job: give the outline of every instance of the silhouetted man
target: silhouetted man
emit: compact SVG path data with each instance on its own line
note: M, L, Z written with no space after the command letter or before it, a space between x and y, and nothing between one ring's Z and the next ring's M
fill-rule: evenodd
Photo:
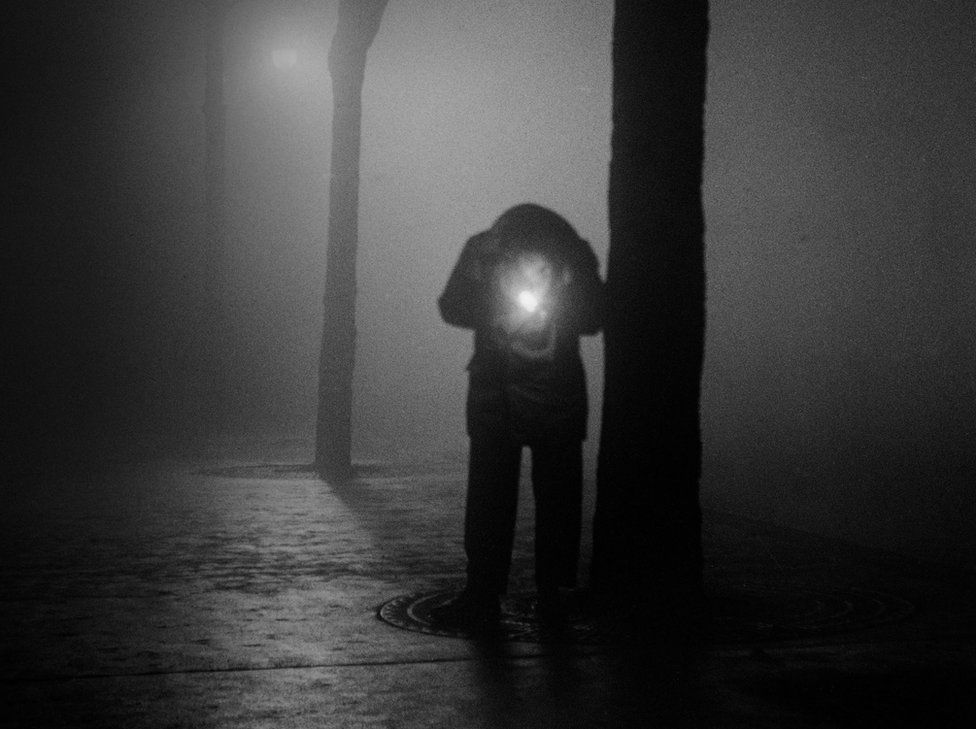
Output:
M456 601L433 611L436 622L468 627L485 626L499 616L499 598L506 590L513 542L522 447L529 446L532 454L532 481L535 500L535 575L541 612L553 614L558 610L559 587L574 587L579 555L582 488L582 442L586 436L587 392L577 337L598 332L602 323L602 287L594 252L563 217L534 203L508 209L489 229L468 239L438 304L446 323L474 330L474 353L469 365L469 386L466 409L470 454L464 541L467 560L467 586Z

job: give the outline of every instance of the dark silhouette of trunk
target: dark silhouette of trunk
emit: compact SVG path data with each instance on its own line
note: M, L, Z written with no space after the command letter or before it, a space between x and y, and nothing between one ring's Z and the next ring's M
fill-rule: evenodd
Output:
M608 261L603 418L598 465L592 584L596 591L643 600L698 598L701 588L701 516L698 493L701 462L699 407L704 345L704 228L701 195L708 5L706 0L617 0L613 34L613 122L609 193L610 243Z
M315 460L315 468L326 480L343 481L351 475L351 430L352 386L355 348L355 310L361 116L361 96L367 52L378 30L386 0L343 0L339 3L337 28L329 54L329 65L333 88L333 115L329 225L323 325L319 374L319 389Z

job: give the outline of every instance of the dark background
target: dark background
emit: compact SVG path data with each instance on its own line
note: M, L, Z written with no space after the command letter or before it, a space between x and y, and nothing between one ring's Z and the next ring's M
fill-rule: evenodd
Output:
M706 131L705 190L708 328L703 386L704 504L848 539L971 564L975 556L976 296L973 7L969 0L810 3L713 1ZM4 170L8 187L3 254L5 461L11 473L97 465L112 460L183 457L245 438L309 443L313 432L329 169L331 97L326 58L335 20L334 3L243 1L232 8L226 33L228 125L228 237L221 281L204 277L203 6L197 2L104 1L79 4L46 3L18 10L3 29L8 118ZM369 56L364 101L359 309L354 454L362 460L460 460L465 454L462 405L470 334L444 326L433 305L463 241L512 204L532 199L564 214L605 260L612 3L603 1L463 3L392 0ZM226 382L222 427L203 431L200 398L206 289L218 285L229 314L220 353ZM592 396L591 465L599 430L600 340L585 342ZM295 49L297 64L281 70L271 60L275 48ZM12 475L3 488L18 488L23 476Z

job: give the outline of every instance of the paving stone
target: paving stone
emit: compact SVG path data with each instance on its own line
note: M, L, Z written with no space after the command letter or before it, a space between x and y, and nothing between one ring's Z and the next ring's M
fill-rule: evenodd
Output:
M397 628L376 618L377 607L400 595L448 592L462 584L463 463L363 464L361 479L341 487L325 484L295 463L256 463L241 459L235 462L131 464L97 478L30 480L5 484L0 531L0 696L0 726L143 727L380 726L384 727L631 726L835 726L902 725L927 711L937 726L970 725L976 685L976 589L971 568L917 562L726 514L705 513L706 580L719 617L753 627L744 637L679 648L665 644L554 644L541 641L484 643ZM765 616L783 613L777 602L847 621L846 628L791 634L755 632ZM531 503L524 488L510 588L513 594L531 593ZM885 620L854 620L870 608L865 595L880 595L913 609Z

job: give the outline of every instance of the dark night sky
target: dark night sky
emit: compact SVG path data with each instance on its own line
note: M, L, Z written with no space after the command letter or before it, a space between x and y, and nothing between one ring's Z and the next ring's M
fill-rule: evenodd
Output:
M975 556L973 479L976 474L976 296L973 6L970 0L792 1L712 2L705 178L709 317L702 411L705 439L704 503L879 544L930 549L962 544ZM12 303L11 435L24 456L121 446L119 433L168 442L194 414L196 328L201 318L200 243L203 235L202 12L198 2L105 2L28 6L4 28L10 103L8 244L4 254L5 301ZM605 260L612 3L591 1L474 3L392 0L369 59L364 104L356 451L369 459L463 456L462 400L469 335L440 323L433 302L463 241L511 204L532 199L564 213ZM334 23L334 4L247 0L234 8L227 37L229 239L224 282L229 312L227 348L231 430L238 434L308 439L312 431L326 216L331 96L324 60ZM593 399L591 450L597 445L601 342L586 342ZM275 69L270 53L286 45L298 53L294 69Z

